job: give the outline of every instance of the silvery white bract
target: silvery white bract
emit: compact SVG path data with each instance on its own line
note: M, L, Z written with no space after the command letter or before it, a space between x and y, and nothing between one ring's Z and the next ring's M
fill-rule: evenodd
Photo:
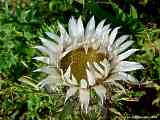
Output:
M106 91L105 84L111 83L115 83L119 88L122 85L116 84L116 80L128 80L133 81L137 80L126 72L140 69L144 69L142 65L136 62L132 62L124 60L133 54L138 50L136 49L128 49L133 44L133 40L129 40L129 35L124 35L118 38L116 36L118 32L119 27L117 27L112 30L109 25L104 25L105 20L101 21L95 28L95 21L93 16L87 24L85 30L80 16L78 20L71 17L68 24L68 33L65 29L60 23L59 25L60 33L60 37L54 33L46 32L47 37L54 40L52 41L48 40L44 38L40 38L44 46L36 46L37 49L44 53L48 53L48 56L42 56L32 58L47 64L47 66L34 70L37 72L44 72L48 74L48 77L39 82L38 87L42 88L47 86L54 90L59 86L63 85L68 86L68 90L67 90L65 102L72 96L77 93L81 107L87 113L91 94L94 91L100 99L100 102L102 105L107 95Z

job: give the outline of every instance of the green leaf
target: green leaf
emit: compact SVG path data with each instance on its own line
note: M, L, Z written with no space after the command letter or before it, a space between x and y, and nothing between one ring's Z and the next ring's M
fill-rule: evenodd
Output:
M131 16L136 19L138 18L138 16L137 11L133 5L131 5L130 12L130 16Z
M85 0L74 0L77 2L84 5L85 4Z

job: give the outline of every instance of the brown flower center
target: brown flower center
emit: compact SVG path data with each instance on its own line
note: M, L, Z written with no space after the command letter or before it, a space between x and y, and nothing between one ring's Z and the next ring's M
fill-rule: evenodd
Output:
M88 49L87 53L86 53L84 48L79 48L77 49L76 49L70 52L65 56L62 59L60 63L60 68L65 72L69 66L70 64L71 68L71 71L72 73L79 82L82 79L86 79L87 77L86 70L87 66L87 62L89 62L91 64L94 62L100 63L98 62L105 60L103 59L108 57L105 54L101 53L97 53L97 50L91 49L93 48L88 48Z

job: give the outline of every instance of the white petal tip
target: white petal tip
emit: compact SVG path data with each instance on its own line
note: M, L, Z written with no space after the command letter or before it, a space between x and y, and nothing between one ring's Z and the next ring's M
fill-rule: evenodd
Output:
M33 72L40 72L40 69L35 69L37 70L33 70Z

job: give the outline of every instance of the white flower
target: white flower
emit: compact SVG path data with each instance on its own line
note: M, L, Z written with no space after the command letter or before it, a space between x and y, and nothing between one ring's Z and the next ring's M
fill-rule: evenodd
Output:
M93 16L87 24L87 26L85 30L80 16L78 20L77 20L72 17L69 21L68 28L68 33L65 29L60 23L59 25L60 33L60 37L54 33L46 32L49 38L53 39L53 41L50 41L44 38L40 38L44 46L36 46L37 49L44 53L48 53L48 56L33 57L35 59L41 61L47 64L47 66L34 71L44 72L48 74L48 77L42 80L38 85L41 88L48 86L54 90L57 86L62 85L67 85L69 88L67 92L65 101L67 101L69 98L77 93L79 97L81 108L87 112L89 104L91 91L95 91L101 102L102 105L106 97L107 91L104 85L111 82L117 85L117 87L121 87L121 85L116 83L116 80L134 80L136 79L126 72L140 69L144 69L142 65L136 62L132 62L124 60L133 54L138 50L136 49L128 49L133 44L133 40L129 40L129 35L124 35L118 38L117 39L117 35L119 27L117 27L112 30L109 25L104 25L105 20L101 21L95 28L95 21Z

